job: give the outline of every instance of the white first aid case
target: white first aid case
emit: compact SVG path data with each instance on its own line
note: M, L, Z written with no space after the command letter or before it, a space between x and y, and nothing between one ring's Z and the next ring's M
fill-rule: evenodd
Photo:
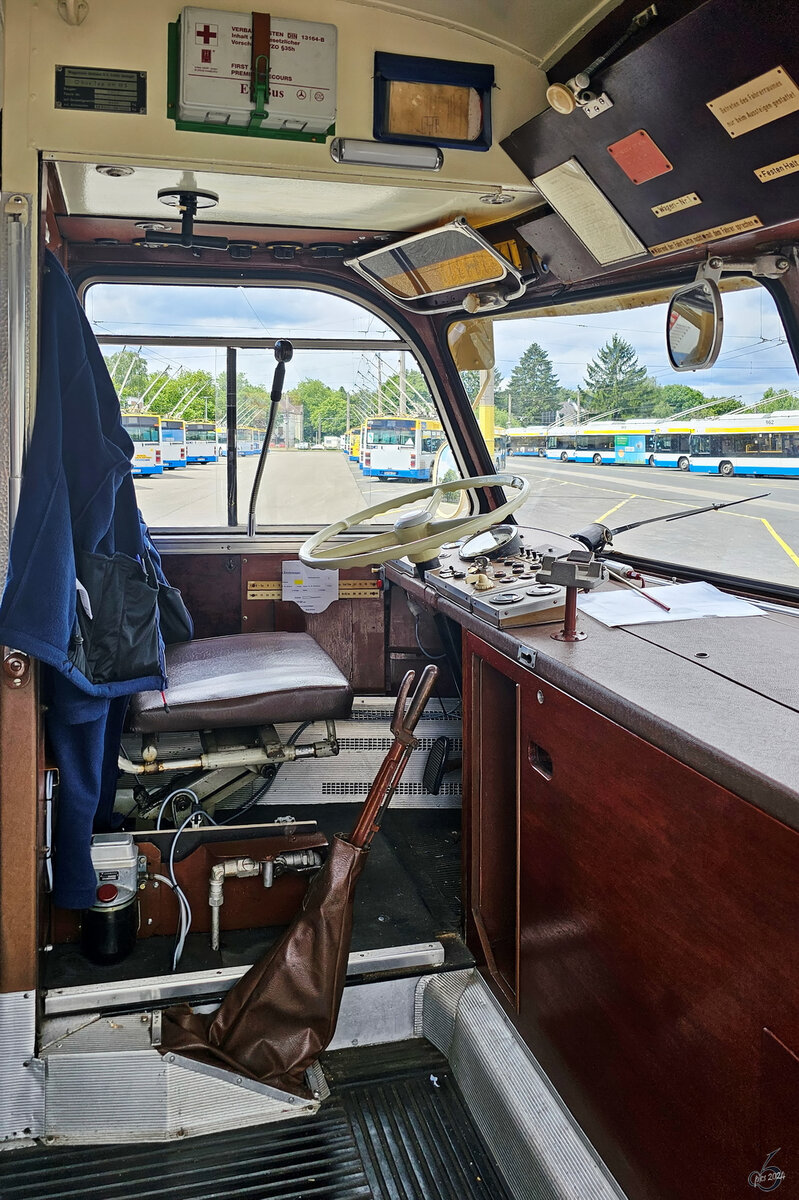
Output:
M252 14L186 7L180 17L180 57L178 120L200 124L246 127L256 106L251 96ZM292 20L270 14L269 96L265 107L269 115L260 125L261 129L324 135L334 123L336 114L336 27L330 24Z

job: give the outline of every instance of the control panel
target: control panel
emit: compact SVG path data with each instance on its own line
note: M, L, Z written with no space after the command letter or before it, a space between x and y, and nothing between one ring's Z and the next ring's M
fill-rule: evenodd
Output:
M437 591L465 609L499 627L521 626L561 620L565 610L565 588L551 583L539 583L536 578L545 556L563 556L580 547L573 539L539 529L515 527L496 527L513 529L513 537L496 536L493 529L462 542L443 546L438 555L439 567L425 571L425 581Z

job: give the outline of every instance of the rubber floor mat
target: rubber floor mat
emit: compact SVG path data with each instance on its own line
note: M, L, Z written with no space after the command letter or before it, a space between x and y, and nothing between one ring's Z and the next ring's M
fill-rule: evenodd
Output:
M90 1147L40 1147L0 1154L0 1196L5 1200L230 1200L458 1200L513 1200L469 1116L445 1059L426 1043L415 1042L329 1055L325 1065L334 1093L315 1117L209 1135L180 1142Z

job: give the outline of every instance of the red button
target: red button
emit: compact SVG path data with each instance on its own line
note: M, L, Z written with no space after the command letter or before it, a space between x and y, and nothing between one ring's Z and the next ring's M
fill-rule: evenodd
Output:
M118 894L118 890L116 886L110 883L106 883L97 888L97 898L100 902L107 903L111 902L117 898Z

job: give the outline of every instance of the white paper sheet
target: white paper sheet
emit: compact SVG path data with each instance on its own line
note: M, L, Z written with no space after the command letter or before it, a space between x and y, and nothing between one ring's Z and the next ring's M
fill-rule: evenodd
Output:
M305 612L322 612L334 601L338 599L339 585L339 570L315 569L305 566L298 560L284 560L282 564L282 599L295 602Z
M629 588L622 588L612 591L596 591L578 597L578 609L610 627L696 619L706 616L749 616L764 615L761 610L749 602L727 594L705 582L687 583L647 589L671 610L666 612Z

